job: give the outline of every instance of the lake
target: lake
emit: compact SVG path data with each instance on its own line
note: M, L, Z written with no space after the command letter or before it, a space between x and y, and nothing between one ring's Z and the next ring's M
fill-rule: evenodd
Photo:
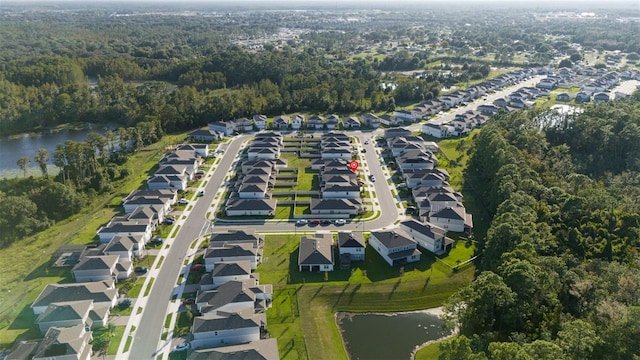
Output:
M84 129L64 129L57 131L48 131L32 134L24 134L7 137L0 137L0 177L14 177L23 175L17 164L18 159L24 156L28 156L31 160L30 166L32 169L28 174L40 175L39 167L33 159L39 148L45 148L49 153L49 163L53 167L52 158L57 144L70 140L78 142L84 141L90 132L96 132L102 134L108 129L114 129L114 126L101 124L97 125L88 124Z
M426 311L390 314L372 314L336 313L336 322L341 332L346 349L352 359L368 360L373 359L391 359L395 360L410 359L413 351L419 346L427 342L443 338L451 333L442 329L443 321L436 315L438 308L431 311Z

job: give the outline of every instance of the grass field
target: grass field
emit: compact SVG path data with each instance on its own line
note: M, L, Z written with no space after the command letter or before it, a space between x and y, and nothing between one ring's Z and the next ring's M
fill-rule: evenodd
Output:
M455 273L446 265L436 261L432 254L424 253L421 261L402 267L390 267L371 247L366 249L366 261L353 263L351 270L339 270L326 273L299 273L297 266L299 235L267 235L265 239L264 261L258 268L262 284L274 284L274 307L268 311L268 328L272 335L278 339L280 354L283 359L319 358L326 359L346 359L347 355L344 350L339 332L334 320L334 314L338 311L367 312L386 312L414 310L440 306L453 292L472 281L474 268L469 267ZM464 251L451 256L462 259ZM304 311L299 310L302 303Z
M10 346L16 339L41 337L34 324L35 319L29 306L48 283L56 283L71 282L70 268L53 268L49 265L55 260L51 256L59 246L66 244L87 244L93 242L99 227L106 224L113 216L119 214L120 209L109 205L120 203L122 198L143 184L148 175L148 170L156 165L166 145L181 142L186 135L177 135L165 136L162 141L132 155L125 166L132 174L126 179L112 183L114 191L95 198L93 202L80 213L46 230L17 242L5 248L0 249L0 267L2 271L0 286L0 347L5 348Z
M434 342L420 349L415 355L415 360L437 360L440 354L439 346L439 342Z

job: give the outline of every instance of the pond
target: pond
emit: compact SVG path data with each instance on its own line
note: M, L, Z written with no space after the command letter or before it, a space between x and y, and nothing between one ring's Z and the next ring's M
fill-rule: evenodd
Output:
M116 127L110 124L105 125L103 124L97 125L87 124L85 128L81 129L64 129L57 131L47 131L31 134L22 134L9 137L0 137L0 176L13 177L22 175L17 164L18 159L24 156L28 156L31 160L30 167L34 169L38 168L37 163L33 160L39 148L45 148L49 153L49 159L48 163L52 166L52 158L57 144L63 143L67 140L72 140L77 142L84 141L88 133L95 132L102 134L108 129L113 129ZM39 171L30 172L39 175Z
M395 360L410 359L413 351L419 346L427 342L443 338L451 333L442 329L443 321L437 317L438 309L425 310L427 311L390 314L372 314L336 313L336 322L341 332L346 349L352 359L391 359Z

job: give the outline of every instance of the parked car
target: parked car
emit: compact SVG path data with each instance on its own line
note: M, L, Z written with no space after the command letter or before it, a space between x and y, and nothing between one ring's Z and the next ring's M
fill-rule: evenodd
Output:
M314 219L310 221L310 225L318 225L320 224L320 220L318 219Z
M309 222L305 219L301 219L297 221L296 220L296 225L301 226L305 225Z
M374 175L370 175L370 180L371 182L375 182L376 180L376 179Z
M171 218L167 218L164 220L164 224L170 225L175 223L175 220Z
M164 240L163 238L158 237L154 237L154 238L150 240L150 243L158 245L163 244Z
M132 302L131 299L126 298L126 299L121 300L118 302L118 306L121 308L126 308L130 306L131 306Z
M203 170L199 170L195 173L198 175L204 175L205 173L205 171Z
M366 140L364 143L364 145L368 145L369 144L369 140Z
M184 305L191 305L195 304L195 298L191 297L190 298L184 299L182 303Z
M358 179L357 181L358 185L363 185L365 183L362 179Z
M186 199L184 198L181 198L178 202L179 204L184 205L188 204L190 202Z
M362 151L362 153L366 153L367 152L366 148L363 148Z
M201 190L199 193L200 198L201 197L205 195L205 190Z
M171 351L174 352L179 352L187 350L190 348L190 343L186 342L179 344Z
M148 272L148 268L146 267L140 266L136 266L134 270L136 274L144 274Z
M396 188L401 189L407 188L407 187L406 183L401 183L397 185Z
M334 223L336 224L334 225L344 225L346 224L346 220L344 219L336 219Z
M408 206L405 211L405 214L410 215L414 214L418 211L417 210L416 208L412 206Z
M200 271L204 269L204 265L199 263L195 264L193 264L190 269L192 271Z
M321 224L324 225L328 225L332 224L332 221L330 220L325 219L321 221Z

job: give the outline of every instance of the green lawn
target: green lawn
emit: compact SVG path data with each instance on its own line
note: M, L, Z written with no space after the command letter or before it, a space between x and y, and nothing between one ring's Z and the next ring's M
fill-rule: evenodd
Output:
M415 356L415 360L437 360L440 354L439 346L439 342L434 342L422 348L417 352Z
M123 336L125 330L125 326L116 326L113 334L114 334L107 350L107 355L116 355L117 353L118 348Z
M95 241L98 228L120 213L121 208L112 206L121 203L121 199L135 189L141 187L148 176L149 169L156 165L166 145L181 142L186 134L179 135L165 136L162 141L132 155L125 166L132 174L126 179L113 182L114 191L96 197L91 204L80 213L66 220L60 222L46 230L0 249L0 266L3 275L0 284L0 347L7 348L18 338L36 338L41 336L34 326L34 317L29 306L48 283L71 282L69 268L53 268L49 265L55 260L51 256L59 246L66 244L87 244Z
M438 257L443 261L450 266L454 267L468 260L473 257L476 249L475 242L459 240L454 243L451 251L448 254Z
M347 359L339 332L334 320L334 312L339 311L370 312L408 311L440 306L452 293L472 280L475 268L469 267L455 273L447 266L438 262L429 254L425 254L420 262L399 267L389 267L377 253L367 246L366 261L353 263L351 270L339 270L327 273L326 278L324 273L299 273L297 266L299 236L293 235L267 235L265 239L264 261L258 268L262 284L273 284L275 293L273 307L267 311L268 329L278 340L281 357L291 359L308 358ZM299 311L299 304L304 304L305 311ZM304 345L299 335L303 333Z

